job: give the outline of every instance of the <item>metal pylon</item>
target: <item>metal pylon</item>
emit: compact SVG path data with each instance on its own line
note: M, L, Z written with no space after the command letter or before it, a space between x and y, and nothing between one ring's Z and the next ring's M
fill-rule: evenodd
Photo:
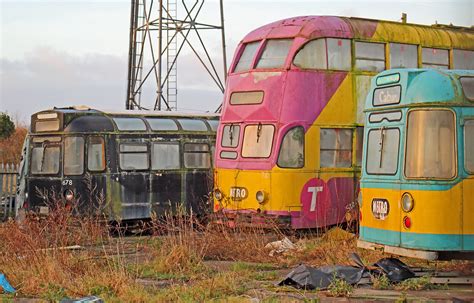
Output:
M126 109L178 110L178 58L183 49L190 49L203 68L203 74L207 74L223 94L227 67L226 58L223 7L222 0L218 3L219 19L220 24L216 25L199 22L206 0L158 0L131 0L130 36L129 53L128 81ZM206 46L205 40L202 34L203 30L221 30L222 50L222 62L223 70L218 72L215 63L216 59L212 58Z

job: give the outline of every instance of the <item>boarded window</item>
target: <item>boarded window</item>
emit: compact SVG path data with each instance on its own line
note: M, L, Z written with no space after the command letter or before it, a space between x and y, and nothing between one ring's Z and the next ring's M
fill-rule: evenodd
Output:
M253 68L252 63L254 59L257 50L260 44L260 40L255 42L247 43L244 47L244 49L234 70L234 72L238 72L248 70Z
M474 101L474 77L461 77L460 80L465 97L471 101Z
M190 131L208 131L208 129L206 125L202 120L196 119L178 119L178 121L181 126L183 130Z
M223 129L222 136L221 146L226 147L237 147L239 142L240 132L240 127L239 125L231 124L227 124L229 125L225 125Z
M113 118L114 121L117 126L118 129L124 131L146 131L146 126L144 122L144 121L139 118Z
M88 142L88 169L91 171L103 171L105 168L105 148L104 139L101 137L89 137Z
M444 49L430 48L422 48L422 67L425 68L429 68L448 69L449 67L449 54L448 50Z
M385 45L380 43L355 42L355 66L357 70L366 71L372 71L376 72L381 71L385 69Z
M235 92L231 94L230 103L230 104L234 105L251 104L259 104L263 102L263 98L264 94L263 91L256 91L252 92Z
M456 69L463 69L474 70L474 51L453 49L453 68Z
M466 170L472 174L473 172L474 174L474 120L467 120L464 125L464 156L465 166Z
M351 45L349 39L343 39L330 38L326 39L319 39L308 42L296 55L293 63L298 67L310 69L322 69L345 70L350 70L351 66Z
M43 144L43 146L35 147L32 149L31 164L31 172L34 174L55 174L59 173L60 153L60 147L57 145L49 145Z
M184 166L187 168L209 168L211 164L211 158L208 144L188 143L184 145Z
M242 157L255 158L268 158L270 155L272 150L273 136L275 127L272 125L257 124L259 125L248 125L245 127L243 141L242 153Z
M446 110L414 110L409 112L408 117L408 125L406 147L406 152L405 175L410 178L428 178L449 179L454 177L456 170L455 163L456 158L455 154L456 148L454 116L453 112Z
M84 139L81 137L66 137L64 140L64 175L80 175L83 173L84 165Z
M398 169L399 144L400 140L400 132L398 128L383 128L369 130L368 134L366 160L366 170L368 174L395 175Z
M178 130L178 127L174 120L170 119L156 118L148 118L146 119L152 130L157 131L174 131Z
M171 169L180 169L180 163L179 156L180 158L179 147L179 143L152 143L152 154L151 163L152 169L158 169L162 170Z
M394 43L390 43L390 68L416 68L418 65L418 51L416 45L402 44Z
M278 68L283 67L290 48L292 44L293 39L279 39L277 40L268 40L266 43L265 48L257 64L257 68Z
M352 167L352 129L320 129L320 168L337 168Z
M278 166L285 168L302 168L304 165L304 127L299 126L289 130L285 135L282 141L278 158Z
M119 158L120 168L123 170L145 170L149 168L149 159L148 148L147 144L134 143L126 144L120 144L120 154Z

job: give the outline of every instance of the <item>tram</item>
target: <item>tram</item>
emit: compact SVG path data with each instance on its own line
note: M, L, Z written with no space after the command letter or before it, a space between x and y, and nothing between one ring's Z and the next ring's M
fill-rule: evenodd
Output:
M328 16L305 16L285 19L258 28L246 35L238 46L229 71L217 141L215 160L214 211L231 223L264 223L268 221L295 229L324 227L355 219L356 203L362 158L363 110L372 77L381 71L391 68L413 68L422 67L448 69L457 68L474 69L474 29L437 25L429 26L368 19Z
M159 216L168 213L172 214L179 208L198 215L203 215L212 211L212 203L208 200L212 189L212 157L219 118L218 114L191 114L175 112L162 112L158 113L145 111L107 112L85 107L72 107L70 108L57 108L36 113L31 116L31 129L26 138L21 166L19 186L17 197L17 208L41 214L48 214L52 207L51 203L60 201L79 214L103 213L112 221L140 220L150 218L153 212Z
M366 103L366 113L360 197L360 232L359 247L384 250L389 253L430 260L459 258L474 259L474 77L474 71L460 70L395 69L382 72L373 79Z

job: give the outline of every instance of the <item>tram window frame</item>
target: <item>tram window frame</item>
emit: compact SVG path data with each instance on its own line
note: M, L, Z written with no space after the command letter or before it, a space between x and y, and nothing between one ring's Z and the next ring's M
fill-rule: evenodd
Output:
M385 43L376 42L358 41L354 41L354 69L358 71L375 72L380 72L386 69L386 61L387 57L385 47ZM380 47L382 51L383 57L379 57L380 54L375 54L381 50L377 50L373 47ZM370 62L372 62L374 68L368 68L369 65L365 64ZM383 63L383 65L379 67L377 63Z
M228 124L224 124L222 132L221 145L223 147L235 148L239 146L240 140L240 130L241 128L239 124L230 123ZM233 133L234 135L234 130L232 129L236 129L237 131L234 138ZM235 137L235 144L234 141L233 143Z
M398 43L389 43L389 47L390 69L397 68L418 68L418 45L414 44ZM394 61L397 61L401 64L393 65ZM403 51L406 54L402 54ZM413 60L415 62L409 62ZM405 47L407 48L405 51ZM414 52L410 54L410 52Z
M350 71L352 67L351 39L341 38L320 38L311 40L304 44L296 53L292 61L292 64L302 69L319 70L317 69L327 70L346 71ZM337 47L343 47L342 52L333 52L336 40Z
M243 137L242 142L241 154L242 158L267 159L271 157L275 135L276 128L275 125L271 124L254 123L245 125ZM258 150L254 148L250 150L247 149L256 145L254 143L258 143L259 139L261 135L257 134L262 132L263 128L268 129L266 128L271 127L271 134L270 136L265 133L267 139L271 137L271 142L267 142L261 141L268 144L263 145L263 153L262 149L258 149ZM252 131L255 127L255 137L249 138L253 134L249 132ZM254 138L258 141L257 142L251 142L245 140L251 140ZM260 132L258 129L260 125ZM245 144L249 142L250 144Z
M229 104L238 106L239 105L251 105L260 104L263 102L264 98L264 91L259 90L261 91L240 91L232 92L229 100Z
M177 170L181 168L180 153L180 146L179 142L151 142L151 170ZM169 149L164 152L162 151L164 150L156 151L155 148L157 145L177 148L174 150ZM165 160L161 159L162 155L166 155L168 157ZM157 164L162 164L166 164L158 166ZM172 161L167 161L170 160Z
M353 144L354 128L336 128L322 127L320 130L319 150L320 160L320 168L325 169L348 169L353 167L353 163L352 159L353 155ZM323 158L332 159L332 162L323 162ZM345 132L351 132L348 134L344 134L345 138L341 135ZM347 140L347 142L343 141Z
M183 148L183 159L184 159L183 163L185 168L190 169L209 169L212 164L211 154L211 150L208 143L192 142L185 142ZM204 166L196 165L191 165L189 161L193 160L194 162L199 156L204 156L202 160L204 159L203 163L208 162ZM202 149L188 148L192 146L196 147L199 146L206 147L206 149Z
M385 106L398 104L401 102L402 92L402 86L398 84L394 85L382 87L378 87L374 89L372 96L372 105L375 107L381 107ZM393 90L394 88L398 89L398 93L394 95L398 97L398 101L380 102L381 98L375 98L379 95L380 95L384 92L388 92L389 90Z
M150 158L149 145L148 143L134 142L125 142L123 141L119 143L119 164L120 170L125 171L140 171L149 170L150 166ZM126 167L123 165L125 160L123 157L130 155L135 155L133 154L142 155L146 155L146 161L140 161L146 164L146 167ZM146 147L142 150L132 150L134 149L129 150L121 149L124 147Z
M467 173L472 174L470 175L474 174L474 118L469 118L464 121L464 125L463 129L464 133L464 167ZM469 125L471 130L468 133L467 128L468 124L473 124L471 125L473 126ZM471 147L468 151L467 147ZM470 141L467 140L469 139Z
M234 151L222 150L219 155L221 159L229 159L233 160L237 159L238 155L239 154L235 151Z
M220 121L218 120L212 119L208 119L207 122L208 123L211 130L211 131L216 132L217 132L218 126L219 128Z
M422 56L422 68L432 68L445 69L449 69L449 62L450 64L449 55L449 50L447 49L438 48L422 47L421 58ZM437 51L440 51L440 54L445 54L443 60L447 60L444 62L438 61L439 58L437 56L431 57L432 55L436 54ZM431 54L429 53L431 50Z
M147 131L147 127L145 121L142 119L138 117L113 117L112 119L114 123L119 131L141 132ZM136 127L136 126L140 125L140 127ZM126 123L129 122L131 123ZM134 123L137 122L139 123Z
M146 117L145 119L149 126L152 131L177 131L180 129L179 128L175 120L170 118L162 118ZM160 122L165 122L160 125L159 126Z
M282 138L278 155L277 162L277 166L281 168L298 169L304 167L305 163L305 132L303 126L298 125L288 129L285 134ZM294 158L288 159L281 159L285 152L292 155ZM300 131L301 133L299 134L300 138L294 138L295 134L292 134L293 137L291 139L290 134L295 131ZM293 143L298 143L297 151L290 145ZM301 141L297 141L301 138ZM294 157L297 153L297 157Z
M270 39L266 40L264 45L263 50L260 54L258 59L256 63L255 69L279 69L284 68L290 52L294 42L294 38L283 38L279 39ZM289 44L281 46L282 42ZM283 57L283 51L285 54Z
M178 118L177 121L183 131L202 132L208 132L209 130L207 125L204 121L204 120L199 119L187 118Z
M106 166L106 158L105 141L103 137L101 136L89 136L87 140L87 167L89 171L96 172L101 172L105 170ZM100 140L101 142L100 155L98 155L100 158L100 162L101 166L95 166L91 164L91 155L95 152L91 150L92 146L96 145L100 145L97 143L91 143L92 140Z
M368 175L389 175L393 176L397 174L399 169L400 155L401 133L400 128L396 127L379 127L377 128L370 128L367 134L366 157L366 161L365 170ZM395 154L389 159L393 160L386 163L393 163L396 165L387 165L386 169L382 170L380 169L384 168L380 163L380 159L383 164L383 158L379 153L384 150L379 149L379 146L384 145L383 141L386 135L388 139L388 135L381 133L385 131L396 131L397 138L396 139L396 154ZM369 159L379 159L379 171L372 170L369 166ZM371 139L378 139L378 141L374 144L375 148L371 149ZM375 132L379 132L380 136L375 138L370 135ZM376 152L375 155L372 151L372 150ZM388 150L394 150L389 148L388 148ZM394 148L395 144L392 144Z
M474 52L473 50L453 49L453 69L461 69L474 70ZM469 56L471 60L468 60L470 59L465 57Z
M450 109L444 108L435 109L431 108L424 108L422 109L413 109L408 112L406 120L405 152L404 171L405 178L410 179L448 180L452 180L455 179L458 173L457 166L458 157L457 156L457 138L456 119L456 115L454 111ZM409 148L411 146L410 141L410 131L411 129L416 129L417 133L414 140L416 140L416 146L424 146L422 141L430 141L429 142L429 150L425 150L426 154L430 155L430 158L434 157L435 152L436 140L442 141L445 143L437 145L440 147L453 147L451 160L451 170L452 174L448 177L434 174L429 176L425 173L422 175L416 175L407 173L407 168L411 159L417 159L420 152L421 152L420 148L414 149L415 157L411 155ZM411 120L413 113L422 112L436 112L450 113L452 120L451 127L453 131L452 136L452 144L450 144L445 140L440 140L441 134L434 135L427 140L425 140L423 136L425 133L420 134L419 130L427 129L434 130L434 127L426 128L428 127L423 128L418 124L414 124ZM422 121L435 121L436 123L440 123L440 119L432 116L428 119L426 118ZM446 159L440 159L438 163L447 163ZM444 150L437 154L447 153ZM425 170L427 169L424 165L422 168ZM415 125L413 128L411 125Z
M474 101L474 77L468 76L464 76L459 78L464 96L470 101ZM464 84L465 80L467 80L470 82L471 86L468 86Z
M363 149L364 131L364 127L362 126L357 126L355 129L354 133L355 139L355 149L354 147L355 153L355 163L356 167L360 167L362 166L363 154Z
M34 175L55 175L59 174L62 162L61 159L62 142L57 142L51 143L43 142L41 145L37 144L33 144L31 149L30 172ZM41 157L42 161L41 170L34 170L35 158L35 149L42 149ZM44 159L48 159L48 161L52 159L56 159L55 163L51 162L53 164L53 168L57 168L53 171L44 171ZM50 149L57 149L56 152L49 156L45 156L45 152Z
M69 176L81 175L84 173L85 161L85 142L84 137L80 136L68 136L64 137L63 144L63 174ZM76 145L80 146L71 152L68 145L70 140L76 140Z
M257 54L261 44L262 40L257 40L259 41L253 41L245 43L242 47L242 49L239 55L239 58L235 64L235 66L233 69L233 73L235 73L247 71L253 69L253 65ZM253 49L251 48L248 49L249 46L255 46ZM247 51L251 51L248 54ZM243 61L241 60L246 59Z

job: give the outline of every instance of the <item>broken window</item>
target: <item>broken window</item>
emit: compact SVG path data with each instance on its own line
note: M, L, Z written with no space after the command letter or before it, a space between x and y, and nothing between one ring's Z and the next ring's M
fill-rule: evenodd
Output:
M81 137L66 137L64 140L64 175L80 175L83 173L84 163L84 139Z
M268 158L271 153L273 140L273 136L275 129L274 125L267 124L263 124L259 123L254 125L247 125L244 130L243 144L242 151L242 157L251 158Z
M320 131L320 167L330 168L328 167L337 168L352 167L352 129L345 129L341 128L337 129L326 129L322 128Z
M277 163L279 167L286 168L302 168L304 165L304 127L298 126L289 130L285 135L282 141Z

